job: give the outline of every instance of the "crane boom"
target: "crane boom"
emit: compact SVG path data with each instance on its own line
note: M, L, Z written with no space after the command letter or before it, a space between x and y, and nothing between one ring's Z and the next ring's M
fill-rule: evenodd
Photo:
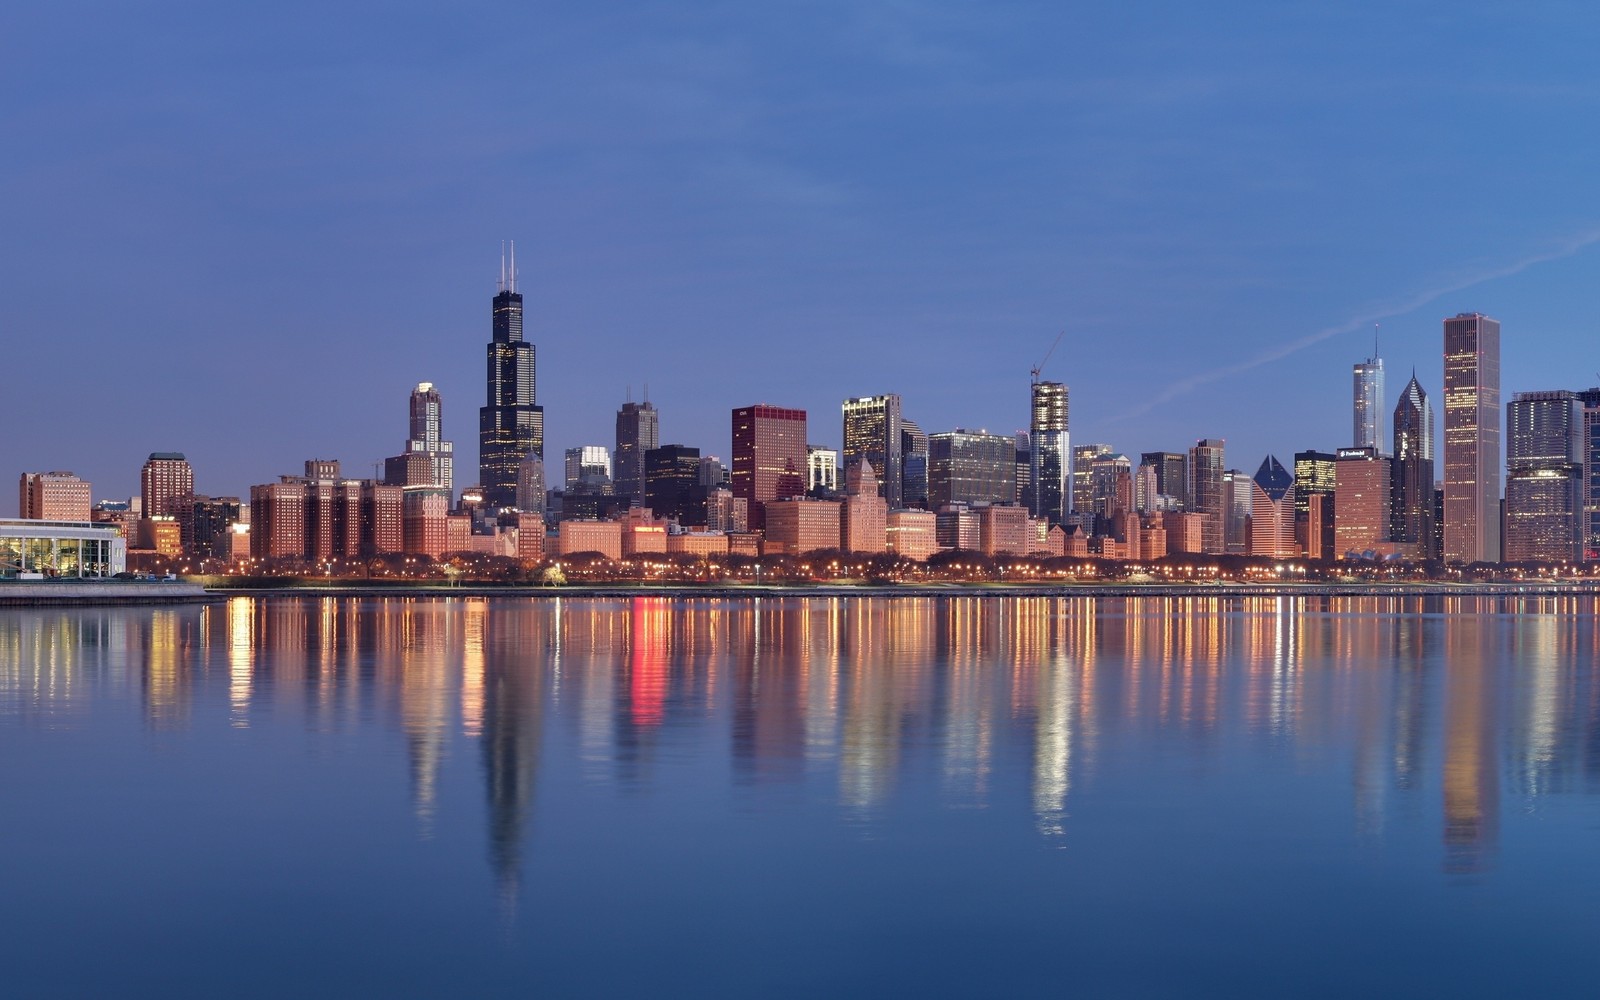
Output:
M1058 346L1061 340L1064 336L1065 331L1061 330L1058 334L1043 359L1037 364L1030 369L1032 381L1036 383L1038 381L1044 367Z

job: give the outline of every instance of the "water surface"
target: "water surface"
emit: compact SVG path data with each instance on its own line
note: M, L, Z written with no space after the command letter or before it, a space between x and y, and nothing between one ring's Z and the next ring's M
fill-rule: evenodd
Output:
M1600 699L1595 598L962 598L681 600L235 598L209 608L0 611L0 968L16 996L982 996L1589 995L1600 910Z

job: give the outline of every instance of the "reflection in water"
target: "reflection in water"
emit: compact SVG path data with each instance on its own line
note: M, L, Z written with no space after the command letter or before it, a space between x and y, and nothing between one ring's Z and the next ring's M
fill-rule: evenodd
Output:
M151 731L186 731L213 717L239 731L288 712L316 731L387 725L403 749L419 834L431 836L442 805L443 764L454 755L482 760L490 866L509 907L518 895L541 767L569 766L587 784L635 793L670 781L688 738L709 733L705 746L726 746L733 782L821 788L868 821L893 811L898 798L930 777L946 807L995 808L1025 782L1030 813L1040 833L1054 839L1093 807L1082 789L1143 779L1127 761L1129 748L1166 746L1204 781L1243 754L1338 768L1352 790L1351 830L1379 838L1400 810L1436 816L1447 873L1480 871L1496 850L1501 796L1588 792L1600 786L1600 711L1594 598L994 598L965 595L890 599L356 599L238 598L207 608L45 610L0 612L0 724L87 724L89 703L111 696L139 706ZM547 725L571 741L545 749Z

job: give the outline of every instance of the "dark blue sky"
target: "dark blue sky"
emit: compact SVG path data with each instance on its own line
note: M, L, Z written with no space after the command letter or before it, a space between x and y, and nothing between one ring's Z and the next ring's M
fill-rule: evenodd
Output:
M0 472L67 468L95 481L97 498L129 495L148 451L186 451L202 492L241 493L316 456L340 458L357 475L402 445L410 385L435 381L458 452L458 486L474 481L484 350L501 239L516 238L548 429L547 457L579 443L611 443L615 406L648 381L666 440L727 456L729 408L761 400L810 410L813 442L837 444L842 397L896 390L924 429L1024 427L1029 367L1067 331L1045 374L1071 385L1073 437L1134 453L1226 437L1229 465L1253 471L1265 454L1350 443L1350 370L1381 320L1390 409L1412 365L1437 404L1441 317L1476 309L1503 321L1505 393L1597 382L1596 293L1600 256L1598 15L1586 4L1011 3L141 4L60 2L0 12L2 365Z

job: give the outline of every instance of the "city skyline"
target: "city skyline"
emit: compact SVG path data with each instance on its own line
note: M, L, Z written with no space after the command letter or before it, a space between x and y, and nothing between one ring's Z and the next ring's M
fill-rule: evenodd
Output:
M120 43L148 23L114 7L77 19L46 9L19 12L14 29L34 41L3 68L19 97L3 176L21 196L7 208L7 361L15 372L57 371L64 346L117 361L86 407L59 407L48 377L14 381L0 405L0 465L16 470L70 468L108 497L132 494L141 456L165 448L189 455L204 493L240 494L265 471L296 467L308 455L339 455L353 471L394 453L393 399L421 380L435 383L445 402L443 437L469 449L480 396L483 297L492 289L498 241L518 237L528 338L540 346L548 453L604 441L627 386L650 382L666 439L723 452L726 407L758 399L824 416L850 396L895 391L924 430L1026 428L1025 375L1063 328L1068 334L1042 375L1072 387L1075 439L1176 451L1207 435L1250 457L1346 445L1348 374L1381 320L1387 367L1438 388L1437 319L1467 309L1499 317L1519 344L1504 357L1507 392L1591 384L1589 289L1600 266L1600 197L1589 182L1590 140L1566 127L1597 87L1586 34L1556 12L1452 18L1455 8L1382 10L1381 31L1350 10L1233 12L1219 20L1174 4L1152 17L1003 5L821 8L782 23L757 11L667 11L636 7L603 25L597 13L503 9L488 40L474 17L418 10L376 26L350 12L316 13L326 30L307 36L294 5L250 16L220 10L165 17L160 53ZM1434 58L1442 45L1480 67L1467 81ZM1083 58L1059 59L1064 39L1091 39Z

